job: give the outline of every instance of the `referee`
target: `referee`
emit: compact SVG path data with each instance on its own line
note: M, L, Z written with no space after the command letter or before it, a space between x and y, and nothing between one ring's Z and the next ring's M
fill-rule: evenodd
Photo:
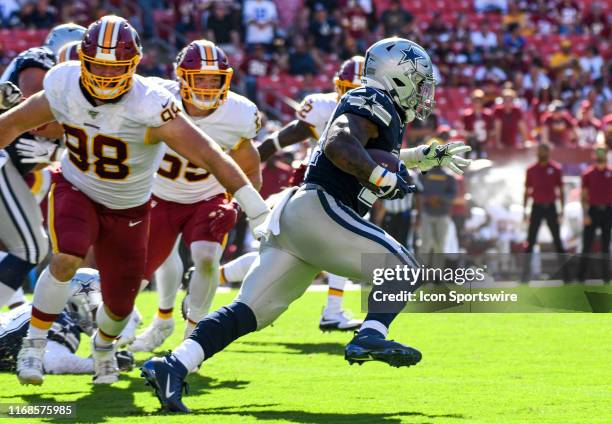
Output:
M529 282L531 271L531 256L542 220L546 220L547 225L552 235L556 253L566 253L560 238L560 220L563 215L564 199L561 165L549 159L551 148L549 144L543 143L538 146L537 153L537 162L527 168L525 186L524 203L525 219L527 219L527 207L529 199L533 200L529 222L526 251L527 255L522 278L523 282ZM555 203L558 198L560 203L560 209L558 213Z
M578 279L581 283L585 281L588 267L589 257L597 228L601 229L601 254L602 278L605 283L609 283L610 261L610 248L612 221L612 168L606 162L606 146L602 145L595 148L596 163L587 169L582 176L582 201L584 217L583 250L579 268Z

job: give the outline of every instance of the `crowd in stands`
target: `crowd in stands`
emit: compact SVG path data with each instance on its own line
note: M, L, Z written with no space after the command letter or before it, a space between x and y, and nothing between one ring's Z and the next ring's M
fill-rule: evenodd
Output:
M110 0L2 0L0 7L0 21L2 28L43 30L61 22L71 21L86 25L97 17L109 13L116 13L128 18L144 39L146 54L140 68L141 73L170 77L172 71L171 60L176 51L192 39L205 37L218 43L228 54L235 70L235 86L283 121L291 117L291 110L274 91L297 100L310 92L330 89L332 76L341 61L363 52L370 43L382 37L396 35L407 37L425 46L436 66L438 112L431 123L417 124L412 141L419 141L419 130L436 128L442 123L458 129L483 156L489 147L521 147L529 140L542 140L565 146L590 146L609 122L612 109L611 72L611 2L598 0L284 0L134 0L130 1ZM3 35L0 39L5 64L12 56L8 44L15 42L14 37Z

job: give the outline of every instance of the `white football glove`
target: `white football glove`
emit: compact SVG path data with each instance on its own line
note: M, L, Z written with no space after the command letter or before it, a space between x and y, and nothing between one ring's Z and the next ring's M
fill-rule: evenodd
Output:
M23 138L19 138L16 143L16 147L22 163L50 163L53 159L57 158L59 154L55 155L55 153L60 153L61 149L58 145L50 141L44 140L34 140Z
M6 110L10 109L20 103L22 96L20 89L10 81L6 81L1 83L0 84L0 110Z
M435 140L428 146L419 146L421 149L422 156L417 163L417 167L424 172L436 166L447 168L458 175L463 175L463 170L459 167L464 167L471 164L471 160L463 158L459 155L472 151L471 147L466 145L462 142L452 142L441 145Z

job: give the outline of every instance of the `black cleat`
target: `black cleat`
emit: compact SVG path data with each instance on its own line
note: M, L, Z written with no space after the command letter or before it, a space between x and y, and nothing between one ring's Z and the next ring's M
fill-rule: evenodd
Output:
M161 404L162 409L172 412L179 412L188 413L191 411L182 403L182 395L183 389L187 395L188 389L188 385L183 381L188 371L176 360L170 355L164 357L159 357L153 358L145 362L141 368L141 376L147 380L145 384L151 386Z
M361 365L367 361L377 361L384 362L394 367L398 367L415 365L422 359L422 354L417 350L413 348L391 340L386 340L382 335L364 334L357 333L353 339L345 346L345 358L351 365L355 363Z

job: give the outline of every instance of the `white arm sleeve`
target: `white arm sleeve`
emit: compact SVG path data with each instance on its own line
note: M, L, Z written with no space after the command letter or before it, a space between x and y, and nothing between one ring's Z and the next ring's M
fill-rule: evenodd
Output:
M93 358L84 358L72 353L67 347L49 339L45 352L43 360L43 365L46 373L53 374L92 374L94 370Z

